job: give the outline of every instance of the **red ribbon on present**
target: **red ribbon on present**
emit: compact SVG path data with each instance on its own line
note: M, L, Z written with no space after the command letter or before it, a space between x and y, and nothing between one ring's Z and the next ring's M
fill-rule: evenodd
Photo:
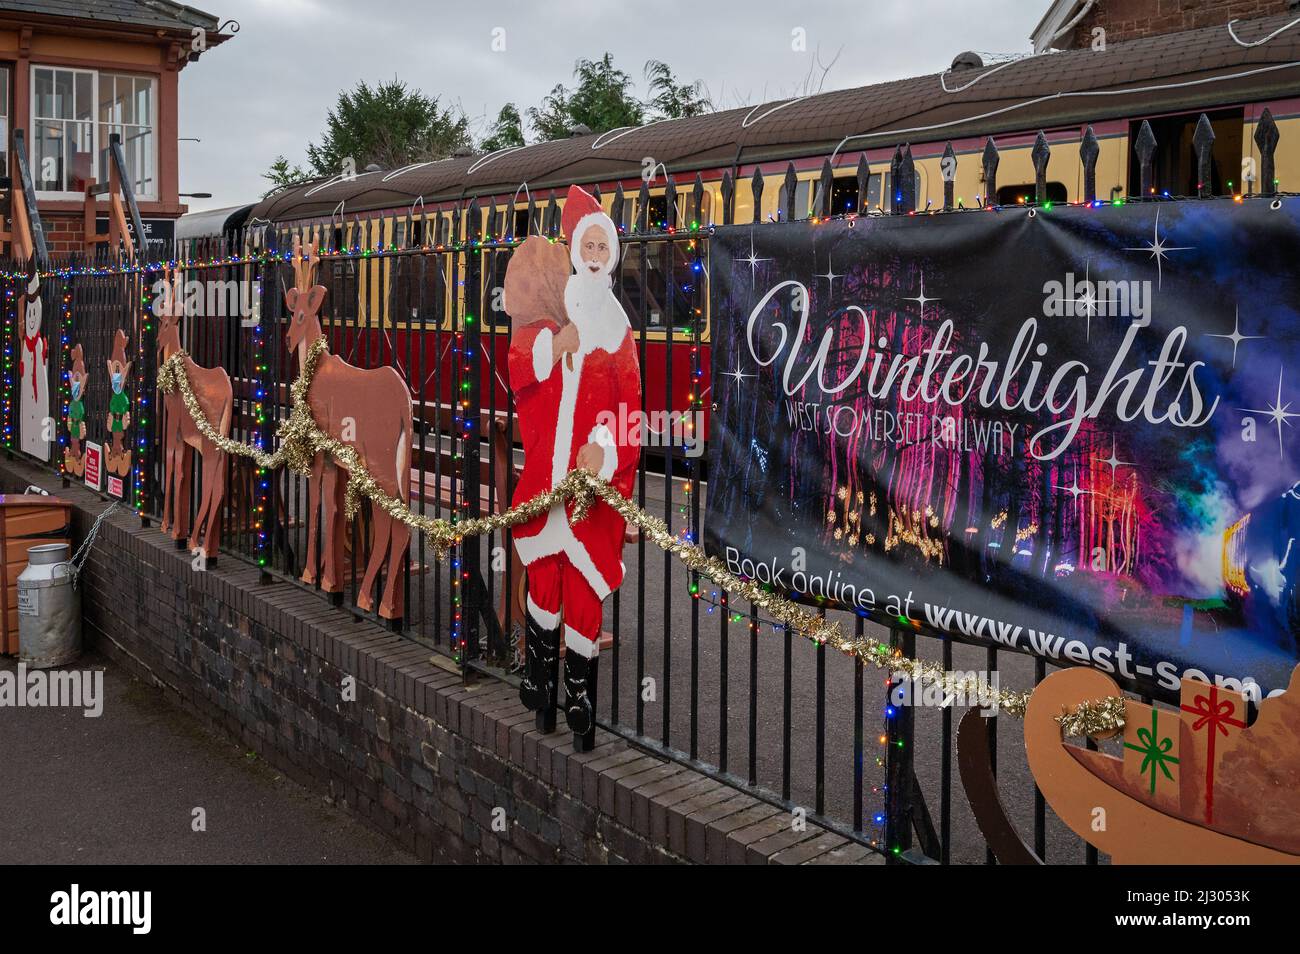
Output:
M1206 807L1206 824L1213 824L1213 791L1215 747L1218 731L1228 737L1229 731L1228 726L1246 728L1246 722L1229 716L1234 708L1234 703L1229 699L1218 700L1218 686L1210 686L1208 695L1194 695L1194 705L1181 705L1181 710L1198 716L1191 726L1192 731L1198 731L1208 726L1206 785L1205 803Z

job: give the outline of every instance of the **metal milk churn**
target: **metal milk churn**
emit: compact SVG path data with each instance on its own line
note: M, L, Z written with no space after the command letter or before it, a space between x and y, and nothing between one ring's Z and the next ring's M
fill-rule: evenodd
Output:
M19 659L30 668L41 669L64 665L73 661L80 655L82 643L81 617L78 593L74 585L74 573L70 562L71 548L68 543L32 546L28 553L28 564L17 579L19 627Z

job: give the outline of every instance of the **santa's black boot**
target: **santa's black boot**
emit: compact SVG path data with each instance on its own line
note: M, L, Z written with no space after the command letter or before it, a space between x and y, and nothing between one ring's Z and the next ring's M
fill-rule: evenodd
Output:
M558 687L559 642L560 634L558 627L548 630L541 627L529 613L527 617L525 644L525 668L520 687L520 699L528 709L536 712L536 728L546 734L555 730Z
M576 752L588 752L594 747L595 735L595 710L598 657L585 658L569 647L565 654L566 721L573 734L573 745Z

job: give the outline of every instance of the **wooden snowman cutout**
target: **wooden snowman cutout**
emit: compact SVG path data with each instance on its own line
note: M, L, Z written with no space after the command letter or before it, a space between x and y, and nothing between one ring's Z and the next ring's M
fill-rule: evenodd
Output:
M23 319L20 347L19 415L20 446L24 452L44 461L50 460L50 445L54 438L53 422L50 416L48 339L42 332L43 314L40 277L33 258L27 286L19 297L18 310Z

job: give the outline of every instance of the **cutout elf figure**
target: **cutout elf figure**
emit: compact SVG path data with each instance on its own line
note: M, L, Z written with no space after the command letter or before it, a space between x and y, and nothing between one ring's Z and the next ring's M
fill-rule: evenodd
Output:
M105 455L107 471L124 477L129 473L131 464L131 451L124 445L125 433L131 423L130 398L126 390L126 380L132 364L126 357L127 334L123 330L117 329L111 355L107 363L108 374L112 390L107 417L107 425L110 436L110 446Z
M571 186L561 218L568 251L537 236L529 237L513 255L505 279L505 304L514 324L508 361L524 445L524 466L513 500L516 505L556 486L571 470L582 469L607 479L623 496L630 497L640 452L636 434L613 434L605 422L628 420L628 412L641 406L639 361L630 323L610 285L620 255L617 228L590 194ZM536 725L544 733L555 729L560 639L563 630L565 711L577 751L588 751L594 744L596 681L603 600L622 583L625 521L611 506L598 500L580 522L571 525L572 504L562 504L514 530L514 544L526 568L528 589L524 673L519 696L536 714Z
M64 468L68 473L78 476L84 475L84 453L82 442L87 436L84 399L88 375L82 346L79 342L71 348L72 367L69 373L70 398L68 403L67 422L69 437L69 444L64 453Z

